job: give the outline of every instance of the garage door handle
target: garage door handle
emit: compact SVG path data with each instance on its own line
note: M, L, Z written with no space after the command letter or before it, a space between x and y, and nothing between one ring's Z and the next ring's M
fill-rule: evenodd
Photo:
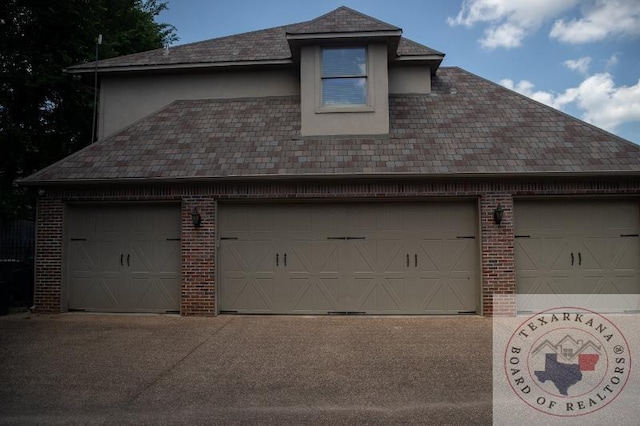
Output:
M287 265L287 255L288 254L284 253L284 259L283 257L284 263L285 268Z
M578 264L580 267L581 263L581 252L578 252Z
M410 258L408 252L406 256L406 262L408 268L410 265Z
M416 253L414 256L414 267L417 267L418 259L418 257Z
M130 254L128 254L127 257L127 265L129 268L130 264Z
M276 253L276 265L278 268L279 264L279 255L280 254Z
M571 266L575 265L574 264L574 255L572 251L571 253Z
M121 254L120 259L121 266L123 266L123 254Z

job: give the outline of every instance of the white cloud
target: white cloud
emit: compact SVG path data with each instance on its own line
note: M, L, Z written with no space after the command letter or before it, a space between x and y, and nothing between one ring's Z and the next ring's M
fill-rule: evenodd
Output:
M636 0L464 0L460 10L455 17L450 17L446 20L451 26L460 25L470 28L477 24L486 26L480 44L487 49L504 48L512 48L521 46L524 38L538 30L543 24L556 19L549 36L560 41L574 44L601 40L616 36L627 36L636 37L640 36L640 1ZM579 13L578 17L572 18L565 16L569 11ZM583 6L575 11L577 5Z
M599 41L610 37L621 36L640 37L640 2L636 0L598 0L594 3L582 9L582 18L568 20L562 19L555 21L550 36L563 42L575 44Z
M485 37L480 42L482 46L489 49L493 49L498 47L511 48L518 47L522 44L522 40L525 35L525 30L522 28L508 23L485 30Z
M570 88L559 94L543 91L535 91L534 86L530 81L523 80L516 84L512 80L506 79L499 81L502 85L557 109L563 109L570 105L577 107L581 112L581 119L610 131L614 131L619 125L630 122L640 121L640 80L633 86L616 86L610 73L599 73L586 78L578 87Z
M591 59L590 57L583 57L573 60L565 60L564 64L568 69L572 70L577 71L583 74L587 74Z
M471 27L477 24L488 24L484 38L480 40L482 46L491 49L499 47L511 48L520 46L524 38L530 33L536 31L544 22L577 5L580 0L464 0L461 9L455 18L448 17L449 26L459 25Z
M608 58L605 64L605 68L608 72L610 70L617 65L618 61L618 57L619 55L618 53L614 53Z

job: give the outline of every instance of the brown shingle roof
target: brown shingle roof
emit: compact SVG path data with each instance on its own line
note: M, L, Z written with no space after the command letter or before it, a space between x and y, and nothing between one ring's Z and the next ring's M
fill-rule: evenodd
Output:
M398 57L407 56L412 56L433 55L444 56L445 54L436 50L432 49L428 47L406 38L402 37L399 44L397 53Z
M389 31L401 31L400 28L368 16L344 6L343 6L326 14L307 22L290 26L287 30L287 34L308 34L331 33L358 32Z
M167 52L163 49L159 49L97 61L99 70L124 70L135 68L191 66L263 61L290 61L293 56L286 38L287 33L296 34L332 32L370 32L388 30L398 31L398 28L345 7L341 7L312 21L250 32L172 47ZM437 51L409 40L401 39L397 56L432 55L445 55ZM68 68L68 72L94 72L95 62L76 65Z
M277 27L268 29L192 43L170 48L167 55L164 49L159 49L107 59L98 62L100 68L107 68L116 67L121 68L145 66L157 66L231 62L287 60L291 59L291 52L285 37L285 27ZM92 70L96 62L71 66L68 71Z
M433 91L430 95L390 96L390 134L377 136L300 137L300 100L296 97L177 101L162 110L99 142L25 179L26 183L49 182L71 182L96 180L183 179L274 176L309 177L352 175L391 175L528 174L565 173L592 174L608 172L640 173L640 146L627 141L458 68L443 68L433 78Z

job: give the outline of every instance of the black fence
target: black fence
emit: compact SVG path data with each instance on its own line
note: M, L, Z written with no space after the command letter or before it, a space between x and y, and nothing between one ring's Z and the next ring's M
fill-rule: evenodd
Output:
M35 225L33 221L21 220L0 223L0 314L7 312L9 306L33 306L33 265L35 246Z

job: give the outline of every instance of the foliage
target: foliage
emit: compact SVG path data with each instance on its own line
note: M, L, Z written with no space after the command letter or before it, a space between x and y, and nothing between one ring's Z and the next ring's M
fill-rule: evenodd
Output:
M0 218L18 217L25 218L32 214L33 196L24 189L16 186L15 181L64 157L90 143L93 112L93 87L62 71L69 66L94 60L97 35L103 34L103 42L99 49L101 59L158 48L177 39L175 29L172 25L156 23L154 19L168 6L163 0L3 0L0 5L0 144L2 151L0 158Z

